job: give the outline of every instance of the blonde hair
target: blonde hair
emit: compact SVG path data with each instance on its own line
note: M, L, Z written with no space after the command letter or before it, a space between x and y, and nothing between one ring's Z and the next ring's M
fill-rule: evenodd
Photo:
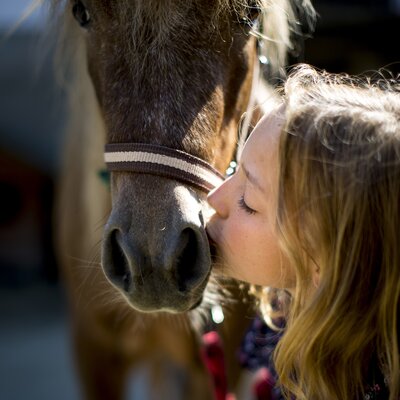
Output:
M280 144L280 178L278 216L278 225L282 247L296 269L296 286L289 312L286 330L276 350L275 361L280 381L288 397L292 394L298 399L358 399L364 396L371 364L376 363L384 375L390 392L390 400L397 399L400 393L399 333L400 259L400 104L399 83L381 80L374 85L369 81L321 72L304 65L299 67L291 74L284 87L285 121ZM319 283L314 285L311 270L319 270Z

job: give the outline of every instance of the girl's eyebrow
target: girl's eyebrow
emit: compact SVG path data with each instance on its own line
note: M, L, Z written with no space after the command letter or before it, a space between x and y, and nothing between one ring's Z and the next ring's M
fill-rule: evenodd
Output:
M254 175L251 174L246 168L243 163L240 163L241 168L242 168L244 173L246 177L252 185L265 194L265 190L263 187Z

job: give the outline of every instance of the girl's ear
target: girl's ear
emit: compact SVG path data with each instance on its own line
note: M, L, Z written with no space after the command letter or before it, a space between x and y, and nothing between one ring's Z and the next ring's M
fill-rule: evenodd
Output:
M317 264L313 264L312 271L312 281L316 289L317 288L318 288L320 280L320 269L318 265Z

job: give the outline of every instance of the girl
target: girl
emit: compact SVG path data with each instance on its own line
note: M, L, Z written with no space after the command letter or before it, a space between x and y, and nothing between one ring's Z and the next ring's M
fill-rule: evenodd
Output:
M216 271L261 287L273 287L285 309L286 327L274 353L274 362L285 397L307 400L398 399L400 394L399 328L400 262L400 82L381 81L376 84L321 72L304 65L296 68L285 84L282 103L260 121L247 141L236 173L210 194L207 201L216 210L208 225L208 233L217 250ZM276 297L261 298L262 309L270 316Z

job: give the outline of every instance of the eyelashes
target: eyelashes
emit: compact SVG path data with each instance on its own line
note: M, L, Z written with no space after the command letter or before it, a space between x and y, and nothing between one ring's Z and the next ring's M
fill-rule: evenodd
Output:
M239 207L245 211L247 213L251 215L255 214L256 212L255 210L249 207L246 203L244 199L244 195L242 195L239 200L238 203Z

